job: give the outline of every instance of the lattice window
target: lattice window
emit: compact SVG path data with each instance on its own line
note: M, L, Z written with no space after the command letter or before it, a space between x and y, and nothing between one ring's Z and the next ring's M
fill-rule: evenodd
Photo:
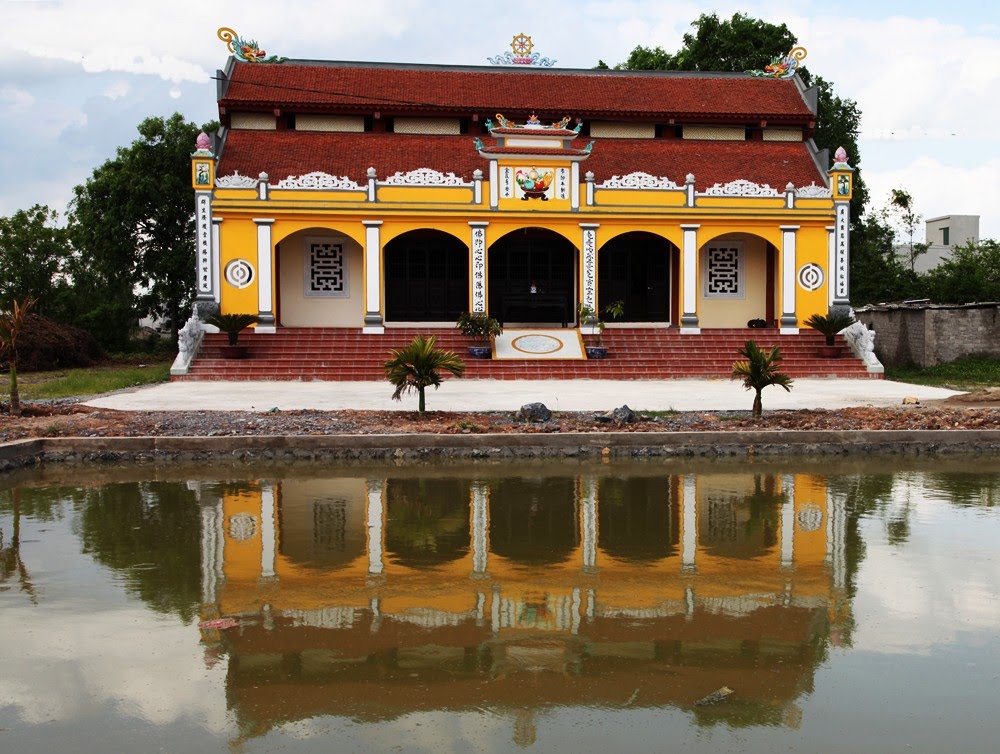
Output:
M332 238L306 238L305 261L305 285L304 296L309 297L322 297L345 298L350 297L349 272L348 261L345 249L344 239Z
M745 254L741 241L708 246L703 257L703 291L705 298L726 299L745 299Z

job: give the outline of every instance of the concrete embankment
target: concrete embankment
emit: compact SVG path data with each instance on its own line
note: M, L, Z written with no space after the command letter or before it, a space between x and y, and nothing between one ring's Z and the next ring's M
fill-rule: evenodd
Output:
M339 460L362 461L401 460L605 457L620 458L667 457L733 457L1000 454L1000 430L934 430L776 431L741 432L456 434L332 435L189 437L69 437L29 439L0 444L0 472L40 464L63 463L146 463L180 461L253 460Z

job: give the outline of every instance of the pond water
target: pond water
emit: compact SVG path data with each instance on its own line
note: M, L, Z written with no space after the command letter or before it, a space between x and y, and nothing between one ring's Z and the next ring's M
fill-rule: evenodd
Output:
M606 463L408 466L65 468L0 477L0 750L13 752L256 751L709 751L996 751L1000 668L1000 461L982 457L966 461L882 460L866 463Z

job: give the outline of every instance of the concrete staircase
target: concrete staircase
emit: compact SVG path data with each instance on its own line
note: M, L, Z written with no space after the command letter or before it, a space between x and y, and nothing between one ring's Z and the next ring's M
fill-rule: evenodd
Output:
M391 328L381 335L364 335L359 329L294 328L263 335L243 333L239 342L249 346L249 358L242 360L222 359L219 347L226 342L223 334L208 334L188 375L172 378L176 380L290 380L383 381L383 364L390 350L404 347L416 334L436 335L438 346L459 353L467 363L466 379L627 379L728 378L739 348L750 338L763 347L778 345L784 359L781 370L793 377L878 378L882 375L869 374L861 361L854 358L844 340L838 336L841 358L816 358L817 348L824 343L823 335L805 328L799 335L779 335L776 330L705 330L699 335L681 335L677 329L606 329L603 339L609 350L607 359L576 361L510 360L481 360L469 358L466 349L473 342L453 329ZM585 336L586 343L591 344L592 336Z

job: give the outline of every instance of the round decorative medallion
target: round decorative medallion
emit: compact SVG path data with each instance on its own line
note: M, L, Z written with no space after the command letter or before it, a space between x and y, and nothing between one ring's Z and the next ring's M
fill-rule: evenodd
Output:
M800 286L804 289L810 291L814 291L820 288L823 284L825 280L825 274L822 267L814 263L809 263L802 266L798 273L798 281Z
M530 334L517 337L511 342L511 346L516 350L523 353L538 354L546 354L553 353L561 349L563 345L559 339L552 336L540 334Z
M257 525L257 520L254 515L247 513L237 513L230 517L229 522L229 532L230 538L236 541L246 541L251 539L255 536Z
M823 518L823 514L819 507L814 505L806 505L796 515L796 519L800 530L807 532L817 531L821 526Z
M226 265L224 272L225 279L231 285L237 288L247 288L253 281L255 273L254 268L247 260L241 259L234 259Z

